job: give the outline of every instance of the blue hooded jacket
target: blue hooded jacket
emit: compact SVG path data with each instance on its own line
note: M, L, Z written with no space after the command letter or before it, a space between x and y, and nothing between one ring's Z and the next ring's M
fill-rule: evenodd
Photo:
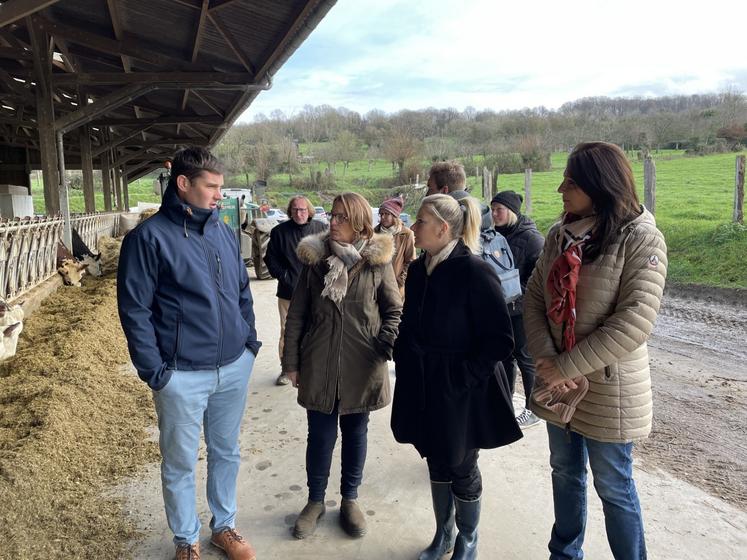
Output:
M217 369L238 359L246 347L256 355L261 344L257 339L253 301L247 272L233 231L218 220L218 210L200 209L185 203L177 195L174 186L168 186L159 212L139 225L125 236L120 253L117 281L118 305L120 320L128 342L129 354L140 378L156 391L168 384L173 369L184 370Z

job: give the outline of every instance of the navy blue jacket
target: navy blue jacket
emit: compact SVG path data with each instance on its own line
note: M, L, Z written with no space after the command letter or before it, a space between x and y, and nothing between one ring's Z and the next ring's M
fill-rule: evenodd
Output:
M169 382L172 369L185 370L214 369L233 362L248 348L256 355L261 345L257 338L249 280L234 233L218 220L218 210L199 209L185 203L178 197L174 188L169 187L165 193L161 209L126 235L120 253L117 283L119 317L127 339L130 356L139 376L154 390L160 390Z

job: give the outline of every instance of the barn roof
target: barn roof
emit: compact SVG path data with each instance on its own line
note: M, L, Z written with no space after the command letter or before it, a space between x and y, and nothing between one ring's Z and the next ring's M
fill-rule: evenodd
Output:
M40 162L37 105L45 91L53 97L55 131L71 132L84 125L91 138L93 158L108 150L119 164L126 164L130 181L162 165L163 160L182 144L215 145L235 120L263 90L271 87L272 76L303 42L336 1L327 0L0 0L0 145L27 147L30 163L36 166ZM81 167L80 145L74 134L65 135L65 158L67 167ZM53 68L46 80L41 68Z

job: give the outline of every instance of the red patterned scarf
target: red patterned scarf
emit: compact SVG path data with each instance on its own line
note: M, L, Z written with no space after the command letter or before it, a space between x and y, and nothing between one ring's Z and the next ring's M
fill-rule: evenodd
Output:
M594 215L583 218L570 214L565 214L558 235L561 249L561 253L552 264L547 278L546 285L552 299L547 314L548 318L555 323L563 325L563 350L570 350L575 344L576 298L576 289L583 258L583 245L591 237L596 218Z

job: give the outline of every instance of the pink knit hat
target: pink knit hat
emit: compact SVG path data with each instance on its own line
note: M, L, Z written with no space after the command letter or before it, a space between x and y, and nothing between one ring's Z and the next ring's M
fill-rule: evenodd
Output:
M397 217L401 214L404 206L404 201L401 196L397 196L385 200L380 206L380 211L385 211Z

